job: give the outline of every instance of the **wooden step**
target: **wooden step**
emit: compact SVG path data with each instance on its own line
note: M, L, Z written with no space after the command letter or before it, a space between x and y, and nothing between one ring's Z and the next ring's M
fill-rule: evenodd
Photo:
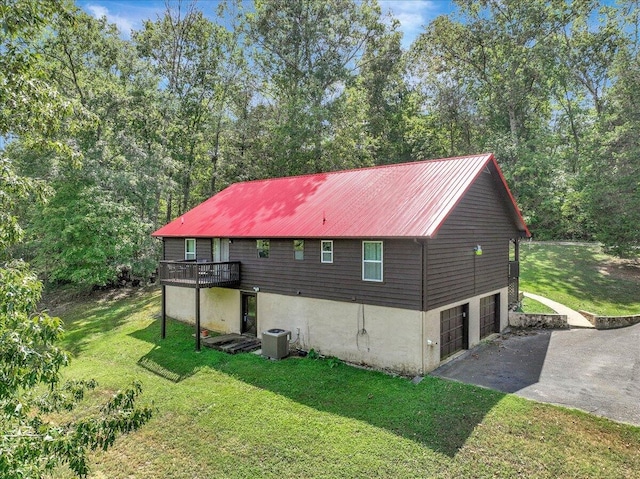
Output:
M241 335L233 333L232 334L210 337L203 339L202 342L205 346L231 354L254 351L261 348L261 340L254 337Z

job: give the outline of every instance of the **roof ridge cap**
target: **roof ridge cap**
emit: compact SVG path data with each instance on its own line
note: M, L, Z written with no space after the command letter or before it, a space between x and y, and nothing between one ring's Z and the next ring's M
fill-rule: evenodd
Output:
M250 180L246 180L241 182L233 183L230 186L241 184L265 182L283 179L290 179L305 178L323 175L330 175L344 173L370 170L377 169L383 169L402 166L434 162L440 162L464 159L466 158L483 157L487 157L487 159L494 154L486 151L485 153L464 155L453 157L426 159L422 160L408 161L400 163L392 163L388 164L367 166L347 169L322 172L301 174L288 176L283 176Z

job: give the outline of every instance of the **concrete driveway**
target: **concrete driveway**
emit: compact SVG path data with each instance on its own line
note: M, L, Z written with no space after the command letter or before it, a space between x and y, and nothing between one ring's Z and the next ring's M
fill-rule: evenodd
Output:
M556 331L536 330L503 334L499 338L486 342L445 364L431 373L435 376L483 386L535 400L579 409L615 420L640 426L640 324L630 327L612 330L598 330L576 329Z

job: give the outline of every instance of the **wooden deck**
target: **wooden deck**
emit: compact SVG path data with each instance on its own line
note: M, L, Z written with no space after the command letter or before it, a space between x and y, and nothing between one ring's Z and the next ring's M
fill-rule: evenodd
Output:
M160 284L167 285L193 288L234 287L240 285L240 262L212 262L190 261L161 261L159 270L160 276Z
M233 354L244 352L251 352L261 348L261 340L255 337L232 333L230 334L202 338L202 344L208 347L228 353Z

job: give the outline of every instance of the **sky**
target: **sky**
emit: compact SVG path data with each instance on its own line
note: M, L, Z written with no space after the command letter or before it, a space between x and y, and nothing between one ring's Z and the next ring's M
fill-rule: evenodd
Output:
M106 16L109 22L116 24L124 37L129 37L131 29L138 29L142 26L142 22L147 19L155 20L162 14L165 8L165 0L77 0L76 4L90 14L97 18ZM381 0L380 4L383 12L392 14L400 23L400 28L403 32L403 47L407 48L427 24L437 16L451 12L454 8L451 1L447 0ZM196 5L206 14L214 11L218 3L218 0L199 0Z

